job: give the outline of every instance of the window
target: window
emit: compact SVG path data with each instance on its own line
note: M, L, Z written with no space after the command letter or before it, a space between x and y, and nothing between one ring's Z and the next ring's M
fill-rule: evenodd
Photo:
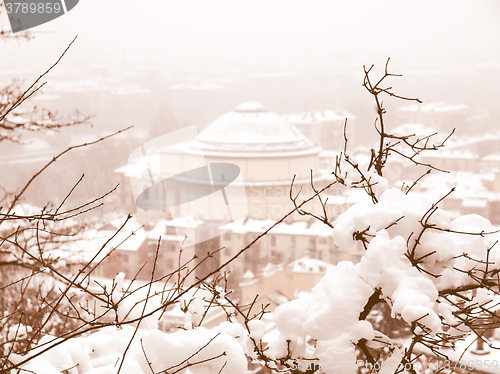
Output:
M275 235L271 235L270 241L271 241L270 245L273 247L277 246L276 245L276 239Z
M231 232L226 232L224 235L224 239L230 241L232 237Z
M291 238L291 248L295 248L296 246L296 238L297 237L293 236Z
M311 250L315 250L316 248L316 239L314 238L310 238L310 242L309 246Z
M168 258L170 259L167 259L167 269L169 270L174 268L174 260L172 258Z
M334 262L335 260L335 253L334 249L329 249L329 262Z
M275 263L279 263L278 264L283 262L283 254L277 251L273 250L271 252L271 262Z

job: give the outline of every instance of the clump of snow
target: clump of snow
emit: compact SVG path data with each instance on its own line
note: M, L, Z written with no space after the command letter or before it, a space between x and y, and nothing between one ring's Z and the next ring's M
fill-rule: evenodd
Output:
M253 344L249 336L248 332L241 324L225 321L220 324L214 328L215 331L219 331L224 333L236 339L247 356L256 359L257 357Z
M430 203L396 189L387 189L379 196L378 203L364 202L356 204L339 216L334 224L333 235L336 244L342 248L352 248L356 241L362 241L366 250L361 260L354 268L358 275L372 290L380 290L382 296L390 305L393 317L400 317L409 324L416 321L434 333L440 332L442 318L450 324L457 324L452 312L457 308L439 299L439 291L475 283L467 273L475 270L480 276L485 269L487 257L490 267L500 265L500 251L495 244L499 237L489 221L477 215L468 215L452 220L448 213ZM483 293L478 293L473 302L487 302L488 298Z
M159 331L151 331L142 338L143 346L154 372L167 371L180 363L195 364L188 369L193 373L208 374L221 372L226 373L246 373L247 363L243 349L234 338L223 332L218 332L199 328L195 330L181 331L170 334L165 334ZM144 353L135 351L135 359L140 362L143 373L149 373L151 369L144 359Z
M331 360L343 354L344 360L355 359L355 353L353 343L362 338L369 340L373 338L373 330L369 322L358 320L359 315L363 310L366 301L374 290L364 282L354 270L354 264L350 262L341 262L326 274L310 293L303 293L299 298L277 307L274 313L273 320L280 332L279 336L269 343L271 354L276 357L283 357L286 353L286 341L291 340L290 346L294 355L303 356L306 351L306 343L309 337L317 340L314 354L321 360Z
M369 171L364 173L366 178L367 178L370 185L377 198L381 198L379 197L388 189L389 183L387 179L381 176L374 172Z
M117 316L119 322L134 321L140 321L141 328L146 329L154 329L158 328L158 322L161 312L157 311L162 304L161 296L152 292L146 287L135 290L132 292L128 291L124 281L125 273L119 273L115 278L113 286L112 296L112 300L117 306Z
M421 274L405 257L406 243L402 237L390 239L386 230L381 230L369 244L365 255L356 266L356 270L360 277L366 281L373 289L380 289L383 297L391 304L393 317L400 316L410 324L417 320L436 332L440 326L440 320L435 310L438 292L433 282Z
M60 373L67 370L72 374L80 372L93 373L116 373L123 360L122 373L138 374L164 371L178 370L187 374L187 370L195 374L224 373L246 373L247 367L247 362L243 349L233 337L221 331L213 331L202 328L196 330L180 331L168 335L158 330L136 330L130 326L123 326L119 328L112 327L104 328L95 333L88 336L71 339L61 343L57 338L48 337L43 341L31 352L32 356L45 347L44 344L60 343L53 348L41 354L22 367L24 370L39 373ZM129 347L124 359L124 352L129 344ZM18 361L23 359L22 355L17 357Z
M19 340L23 340L28 338L28 335L32 330L31 326L26 326L22 324L16 324L9 327L7 338L8 337L9 342L10 341Z
M333 237L338 247L345 248L349 248L353 246L353 234L367 230L367 234L374 235L379 230L387 228L397 222L396 227L390 229L390 233L397 231L396 233L405 237L412 232L416 232L419 227L418 221L428 208L422 204L422 202L416 201L398 189L388 189L381 195L377 204L366 201L356 204L351 207L344 213L339 216L334 224Z
M250 338L255 339L253 340L259 341L263 339L265 332L265 323L260 320L252 320L248 322L248 327L250 331Z
M211 294L208 290L197 288L195 288L186 293L181 297L180 304L182 310L185 311L184 329L191 329L199 325L205 313L205 311L209 306L207 305L212 298Z

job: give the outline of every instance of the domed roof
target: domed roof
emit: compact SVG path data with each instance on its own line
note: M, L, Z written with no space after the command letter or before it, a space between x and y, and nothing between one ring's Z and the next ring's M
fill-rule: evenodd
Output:
M229 152L282 152L297 152L312 151L316 152L318 148L297 129L283 118L275 113L269 111L257 102L247 102L237 106L230 112L221 116L213 122L198 135L196 139L197 147L206 151Z

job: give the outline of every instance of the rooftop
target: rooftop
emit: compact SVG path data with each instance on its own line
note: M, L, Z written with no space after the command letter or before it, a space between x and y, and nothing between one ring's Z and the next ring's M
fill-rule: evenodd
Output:
M332 234L332 229L321 222L315 220L312 224L303 221L299 221L291 223L282 223L276 226L271 230L270 234L303 235L308 235L324 237L330 237ZM240 220L229 223L220 227L221 231L231 231L238 234L255 233L259 233L263 232L273 225L277 221L270 219L265 220L251 219Z
M442 102L433 102L435 103L419 104L412 104L404 106L399 108L398 111L403 112L411 112L430 113L428 114L435 113L445 113L460 112L467 109L467 105L455 104L449 104Z
M354 115L350 113L343 111L326 110L322 111L305 112L297 113L293 113L286 116L284 118L293 124L309 124L313 125L315 124L327 122L338 121L343 125L346 119L355 119Z
M221 116L214 121L197 136L196 140L191 143L191 147L195 150L206 152L228 153L237 151L262 154L270 152L275 153L291 152L302 153L319 153L319 149L298 130L281 116L264 108L261 104L253 102L246 102L235 107L232 111Z

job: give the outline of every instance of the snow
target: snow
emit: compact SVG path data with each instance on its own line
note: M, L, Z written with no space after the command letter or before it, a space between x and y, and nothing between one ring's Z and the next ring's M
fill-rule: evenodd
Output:
M304 257L297 260L293 261L291 265L293 268L293 272L314 273L324 273L328 270L333 268L334 266L331 264L320 260Z
M342 248L348 248L352 247L353 241L353 233L357 232L361 232L368 229L367 234L374 235L376 231L386 228L397 220L401 218L397 226L403 236L417 230L418 226L418 219L424 214L428 207L423 200L418 200L406 195L398 189L390 189L381 195L378 204L374 204L369 201L362 202L353 206L345 213L338 217L334 224L333 235L336 245Z
M359 321L358 316L362 311L367 299L373 291L357 274L354 270L354 264L347 262L341 262L325 275L323 279L308 293L304 293L297 299L277 307L273 316L273 321L280 333L274 340L269 341L270 353L276 357L284 357L286 353L286 341L290 340L291 349L294 356L304 357L306 350L306 343L309 337L316 339L316 347L314 354L320 361L335 360L343 361L356 360L353 342L363 338L371 339L374 333L370 323L366 321Z
M47 248L46 255L52 258L57 258L62 259L70 263L86 263L92 260L97 262L107 256L110 251L114 249L130 252L137 252L142 244L147 240L148 236L147 232L135 220L131 220L118 232L115 230L105 230L89 229L82 231L73 237L71 241L61 243L54 248ZM101 251L102 245L107 242L106 246Z
M330 237L332 234L332 229L320 222L313 222L312 224L302 221L297 221L292 223L281 223L273 228L271 231L272 234L295 235L317 236L324 237ZM266 220L250 219L245 220L240 220L218 227L222 232L229 231L241 235L249 233L260 233L266 230L276 222L270 219Z
M480 196L485 196L488 191L483 181L489 178L488 174L471 173L467 172L452 172L450 173L437 173L429 175L418 183L417 187L418 191L423 191L427 194L432 194L435 196L443 195L451 190L451 188L456 186L456 189L451 197L468 198L477 198Z
M406 123L393 129L391 133L398 136L402 136L415 135L415 137L420 138L426 137L433 134L436 134L436 138L438 136L437 131L431 127L425 125L420 123ZM443 140L445 139L440 139Z
M413 112L434 113L446 113L453 112L462 111L467 108L467 105L453 104L447 104L443 102L433 102L435 103L419 104L412 104L398 108L399 112Z
M479 354L473 353L476 348L476 335L472 334L465 339L457 343L455 349L450 349L448 348L442 349L442 353L446 355L449 359L449 366L455 372L461 371L468 372L475 372L475 368L478 372L485 373L498 373L500 366L500 355L498 350L489 348L486 344L484 344L485 350ZM415 353L423 353L430 357L435 357L435 355L426 347L419 343L415 347Z
M264 354L273 359L284 359L290 356L303 358L302 364L314 359L323 362L356 362L355 344L363 339L370 345L380 344L380 335L368 320L359 320L371 296L377 293L386 301L394 318L402 319L409 325L418 323L419 327L434 336L447 335L453 337L469 330L456 315L457 305L441 297L440 292L473 284L469 271L480 275L487 269L500 268L500 247L495 244L500 237L492 223L479 215L471 214L455 218L448 212L433 204L436 200L434 194L404 193L400 189L389 188L387 180L373 173L366 173L374 185L378 203L373 203L370 198L349 200L345 196L330 204L347 203L353 204L335 220L333 229L319 222L309 223L300 221L280 224L272 229L272 234L303 235L333 239L341 251L349 251L362 240L365 251L359 263L346 262L330 265L317 260L302 258L292 263L293 271L326 273L320 282L309 292L301 292L295 300L282 303L274 311L269 326L265 319L248 321L245 326L231 321L224 322L211 329L201 326L211 295L207 290L192 290L184 295L179 304L164 313L182 324L182 329L168 333L157 330L163 301L155 292L148 298L148 287L130 295L124 290L129 288L122 273L113 282L112 301L122 300L117 309L117 321L124 324L121 328L107 327L89 335L62 342L48 335L25 357L13 355L12 362L20 362L49 345L58 343L56 347L31 360L23 369L41 373L58 373L69 369L69 373L114 373L122 362L124 349L131 343L124 363L122 373L147 373L181 369L182 373L246 373L248 357L257 359L251 340L265 341L268 347ZM275 224L274 220L244 219L220 227L224 230L242 235L262 232ZM164 234L167 226L197 227L201 222L188 218L181 220L162 221L154 230L155 234ZM469 294L471 307L497 302L489 292L481 290ZM247 103L235 109L238 115L259 115L266 112L256 103ZM15 325L9 329L9 339L22 339L29 334L29 326ZM133 251L148 235L139 231L128 245ZM401 359L401 351L396 349L385 364L396 366ZM269 265L263 268L263 275L269 275L283 268L278 265ZM325 373L341 372L343 368L323 366ZM218 289L218 302L223 302L224 290ZM253 273L246 272L244 280L254 279ZM138 324L143 311L150 315ZM452 178L470 178L470 175L456 175ZM123 235L129 234L131 229L128 225ZM391 349L390 338L383 337ZM455 326L448 329L442 322ZM456 347L466 348L461 342Z
M154 174L152 175L158 176L160 167L160 156L157 154L150 154L150 155L133 160L130 160L128 164L124 166L118 168L113 171L116 173L122 173L126 176L131 178L140 179L146 177L149 179L148 168Z
M260 320L253 320L248 322L248 327L250 331L249 337L255 340L255 341L259 341L262 340L265 334L265 323Z
M23 340L27 338L29 334L32 330L31 326L26 326L22 324L17 324L10 326L7 337L9 341L19 340Z
M265 296L270 300L270 301L276 305L280 305L290 301L289 298L282 294L281 292L277 291L278 292L273 292Z
M247 270L243 275L243 279L246 280L250 280L254 278L255 277L253 273L249 270Z
M272 143L258 143L251 145L232 143L211 143L194 140L185 151L188 154L210 156L216 157L221 156L229 158L235 158L239 159L250 158L273 158L280 157L284 158L311 155L319 154L323 150L319 147L310 146L313 144L308 140L303 140L302 142Z
M179 372L187 373L187 366L192 373L206 374L217 373L246 373L247 363L243 348L238 343L236 339L224 332L213 331L202 328L186 331L181 330L171 334L167 334L157 330L138 330L134 339L134 328L130 326L124 326L120 328L112 327L104 328L86 337L71 339L42 354L23 367L24 370L40 373L59 373L67 370L71 373L83 372L92 374L101 373L116 373L123 359L123 353L131 340L132 342L125 358L121 372L135 374L150 373L152 368L156 373L170 368L183 369ZM46 337L39 347L44 343L53 344L58 342L58 338ZM39 348L35 348L32 353L37 352Z
M462 206L465 207L484 208L486 208L488 205L488 200L484 199L474 199L470 198L472 199L464 199L462 203Z
M465 159L479 159L479 156L469 151L459 150L439 150L441 151L422 155L416 159L428 160L429 159L458 159L456 160Z
M447 149L458 149L463 148L467 146L476 145L486 141L492 140L496 140L500 139L500 131L492 131L490 132L478 132L477 135L458 136L454 136L447 141L446 146Z
M355 116L353 114L343 111L325 110L323 111L305 112L299 113L295 113L285 116L286 120L293 124L308 124L312 125L327 122L340 121L343 129L345 119L355 119Z
M73 374L81 372L90 373L116 373L122 363L122 373L150 373L152 368L157 372L173 370L183 373L222 373L245 373L247 368L246 352L251 348L247 332L241 325L227 322L212 329L197 326L210 301L210 293L206 290L194 289L183 295L179 306L187 309L180 314L184 319L186 329L167 333L158 330L158 321L161 317L162 301L157 288L148 292L148 287L131 288L121 272L114 280L111 298L118 306L116 319L121 325L102 328L95 332L64 341L50 335L45 335L27 356L12 355L12 363L20 363L31 358L28 363L22 366L24 370L30 370L36 373L59 373L67 371ZM10 337L20 339L26 336L31 328L20 325L11 326ZM253 337L264 336L265 328L263 322L255 321L250 324ZM130 345L124 360L124 353L129 343ZM147 316L137 323L143 313ZM164 314L172 314L172 309Z
M356 266L356 270L361 278L365 280L373 289L380 289L383 297L391 301L393 318L398 315L410 324L417 320L436 331L440 326L440 320L434 309L438 292L432 281L424 277L405 259L406 243L400 235L390 240L387 230L381 230L369 244L366 254Z
M353 234L365 231L366 252L355 268L359 276L373 289L380 289L383 297L388 301L394 317L400 317L410 324L417 320L436 334L441 326L439 315L445 315L448 321L454 320L449 307L437 304L439 290L466 285L470 280L466 272L472 269L479 271L486 265L476 262L487 257L488 248L492 248L489 254L490 262L497 263L500 252L494 245L499 235L477 235L486 232L494 232L493 228L489 221L477 215L466 215L453 220L446 212L438 208L429 218L428 222L448 231L426 230L419 239L419 244L415 246L414 258L422 258L420 266L431 274L435 274L437 278L424 275L408 260L407 255L415 243L416 236L422 229L420 222L421 218L426 216L430 204L420 201L395 189L389 189L381 195L378 204L360 203L355 205L337 219L333 233L336 244L342 248L352 247L354 240ZM478 234L476 235L463 235L464 231Z
M264 107L264 106L259 103L255 102L245 102L236 106L233 110L236 112L263 112L267 111Z
M288 144L295 148L312 148L315 146L308 140L294 127L277 114L266 110L260 104L251 102L241 104L230 112L221 116L213 122L197 136L197 140L202 143L215 144L232 145L231 146L244 144L246 147L258 144L266 145L279 144Z
M175 217L171 219L159 219L151 230L148 231L148 239L157 239L161 236L162 240L167 240L176 241L182 243L185 239L185 235L169 233L167 228L173 228L180 232L188 230L194 230L198 228L203 224L202 220L193 217L191 216L185 215L183 216Z

